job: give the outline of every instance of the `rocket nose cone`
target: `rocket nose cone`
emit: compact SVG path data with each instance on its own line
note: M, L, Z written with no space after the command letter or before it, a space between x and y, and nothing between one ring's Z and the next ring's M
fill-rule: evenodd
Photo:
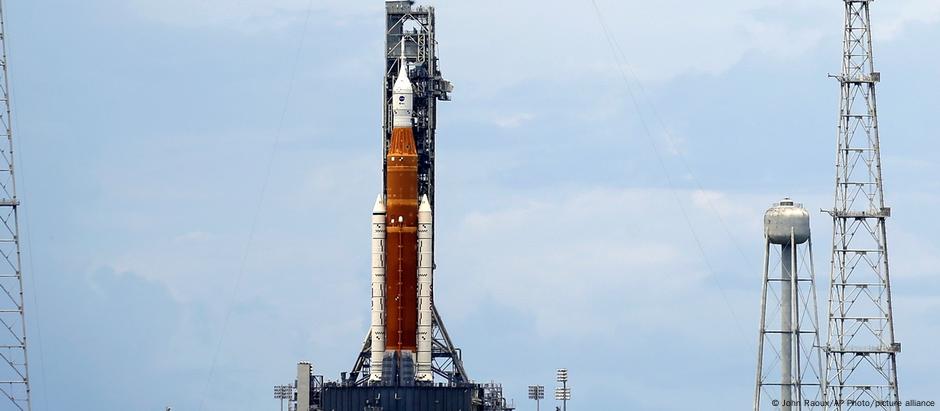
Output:
M377 197L373 210L373 214L385 214L386 212L386 208L384 200L382 195L380 193Z
M413 89L412 84L408 76L407 63L403 61L400 64L400 68L398 76L393 87L393 91L397 94L406 93L412 93Z
M431 211L431 207L427 195L423 195L420 200L419 207L419 212L429 212Z

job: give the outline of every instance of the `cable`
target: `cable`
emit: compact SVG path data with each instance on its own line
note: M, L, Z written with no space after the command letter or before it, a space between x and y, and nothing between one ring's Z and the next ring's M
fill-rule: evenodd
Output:
M631 66L624 64L625 69L630 76L639 91L640 96L644 98L654 118L665 135L671 141L677 140L666 124L657 107L648 94L645 87ZM732 233L727 223L712 200L708 196L704 196L704 200L716 216L720 225L740 255L745 259L751 260L754 256L749 256ZM680 150L677 149L675 154L695 185L701 192L705 193L706 191L695 173L690 166L687 160ZM625 55L617 42L616 47L620 55Z
M702 241L696 231L690 217L677 193L674 183L661 153L653 137L649 124L644 116L636 94L631 86L629 78L623 67L627 67L625 54L611 32L596 1L591 0L591 4L609 45L619 72L632 102L635 108L648 142L652 149L661 168L669 190L676 202L689 231L707 268L711 275L710 277L718 288L722 298L732 317L739 332L743 338L745 334L721 281L717 274L705 251Z
M307 8L300 39L293 61L286 97L272 144L267 163L258 201L244 249L237 274L233 283L230 299L223 322L218 342L215 348L206 382L201 397L198 409L203 410L208 392L218 364L218 359L231 318L234 302L238 294L240 284L244 276L248 255L255 233L262 209L276 153L278 149L284 124L292 95L300 58L305 42L307 30L312 11L313 0L308 0Z
M669 140L674 141L675 137L665 122L657 107L650 97L639 77L629 65L625 65L625 69L629 73L638 89L640 94L644 99L657 122L665 135ZM744 250L740 243L730 230L729 225L711 199L707 195L703 198L716 216L720 225L740 255L745 259L751 260L754 256L749 256ZM705 193L706 191L695 173L690 166L686 157L682 154L681 150L676 150L676 156L695 185L701 192ZM616 47L620 54L624 54L617 42ZM596 1L595 8L597 9Z
M644 97L654 117L667 138L671 140L675 140L675 138L665 123L656 106L649 97L648 93L639 78L628 64L625 69L633 78L636 85L639 90L642 97ZM704 196L705 201L717 217L720 225L740 255L745 259L751 260L752 256L748 256L729 228L729 226L722 216L718 209L708 196ZM685 157L680 150L676 150L676 155L698 189L704 193L706 192L696 175L691 168Z

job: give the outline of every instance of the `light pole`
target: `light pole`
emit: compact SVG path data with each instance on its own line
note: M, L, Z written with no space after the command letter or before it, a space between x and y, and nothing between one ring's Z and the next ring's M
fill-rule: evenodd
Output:
M562 411L567 411L566 404L567 406L567 401L571 399L571 389L567 386L568 378L568 369L558 369L556 373L556 381L563 385L555 388L555 399L558 401L562 401L563 405Z
M544 399L544 386L538 385L533 385L528 387L528 395L529 399L535 400L537 405L537 411L541 410L540 409L539 400Z
M291 400L292 388L294 388L290 385L275 385L274 388L274 399L279 399L281 403L281 411L284 411L284 400Z

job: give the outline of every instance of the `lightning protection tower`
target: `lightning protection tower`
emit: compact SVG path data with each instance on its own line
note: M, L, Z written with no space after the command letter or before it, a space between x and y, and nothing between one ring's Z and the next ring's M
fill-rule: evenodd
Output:
M821 409L822 358L818 331L819 327L809 214L802 206L788 199L784 199L770 208L765 215L765 251L761 305L761 317L758 347L757 375L754 399L754 411L769 410L816 410ZM776 262L771 266L772 256Z
M8 406L0 406L0 409L23 410L31 410L30 390L27 355L26 331L18 222L19 201L16 194L14 167L13 142L6 37L4 17L5 9L2 0L0 0L0 76L0 98L2 102L0 109L0 131L4 134L5 142L0 144L1 167L0 172L0 321L4 329L0 334L0 370L0 402L7 402Z
M833 219L833 233L829 303L829 336L827 346L826 388L825 397L830 409L841 410L861 409L900 410L897 381L896 357L901 345L895 341L885 224L891 213L884 201L880 144L876 104L876 85L882 76L874 69L870 15L870 0L843 0L845 6L842 73L836 76L841 88L837 151L834 209L828 211Z

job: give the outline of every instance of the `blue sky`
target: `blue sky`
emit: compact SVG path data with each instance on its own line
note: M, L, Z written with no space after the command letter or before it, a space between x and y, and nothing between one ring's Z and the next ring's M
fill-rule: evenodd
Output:
M6 11L25 233L32 369L36 409L233 410L274 409L271 386L292 381L296 361L308 360L330 378L349 368L368 327L369 213L380 184L380 90L383 5L379 1L301 0L101 0L89 2L8 2ZM840 70L841 2L816 0L632 1L597 1L641 86L639 111L632 104L589 1L437 1L443 74L458 86L452 102L440 105L436 301L474 379L502 381L523 410L526 384L552 385L554 367L570 367L575 409L690 410L745 409L752 399L760 289L761 215L770 203L789 194L816 211L831 204L838 88L825 74ZM939 223L928 214L939 205L936 127L940 81L940 3L930 0L875 2L876 59L883 78L879 93L887 198L895 213L889 225L892 259L902 398L937 400L939 360L932 348L940 337ZM818 278L825 285L831 231L825 214L813 213Z

